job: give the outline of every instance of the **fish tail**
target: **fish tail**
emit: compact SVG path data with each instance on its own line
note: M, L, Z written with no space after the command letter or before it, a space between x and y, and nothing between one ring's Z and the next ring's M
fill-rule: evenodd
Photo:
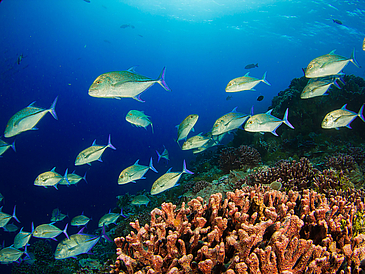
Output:
M151 122L150 126L151 124L152 133L154 134L153 124Z
M105 229L105 225L103 223L102 236L105 240L106 240L110 242L113 242L106 233Z
M193 172L188 170L186 166L186 162L184 159L183 164L183 169L182 173L195 174Z
M67 233L68 223L67 223L63 231L61 232L64 233L68 240L69 238L69 237Z
M361 68L361 67L358 63L355 58L355 49L353 49L350 59L350 60L356 67Z
M160 155L159 153L156 149L156 152L158 156L158 164L159 162L161 157L161 153Z
M159 77L158 82L166 91L171 91L171 90L168 86L165 80L165 72L166 68L164 67Z
M86 179L87 171L86 171L82 179L88 184L87 180Z
M121 211L120 215L125 218L129 217L127 216L123 213L123 210L121 206Z
M254 105L252 105L250 112L250 116L253 116L254 114Z
M266 76L267 72L265 72L261 80L261 81L270 86L272 85L266 80Z
M11 146L14 151L15 152L16 152L15 141L15 139L12 144L11 145Z
M149 168L155 172L158 173L158 172L153 165L152 158L152 156L150 159Z
M55 111L55 107L58 100L58 95L54 100L49 110L52 116L57 120L58 120L58 117Z
M16 215L16 206L15 204L13 211L12 218L14 218L19 224L20 222Z
M255 67L258 67L258 63L256 63Z
M68 173L68 168L67 168L63 177L64 181L65 179L69 187L70 183L67 177ZM59 181L60 182L62 179Z
M365 122L364 116L363 113L364 104L363 104L360 109L358 115L363 122Z
M290 122L288 120L288 108L287 108L284 115L283 119L283 123L284 123L291 128L294 129L294 125L293 127Z
M117 149L112 145L111 141L111 137L110 133L108 139L108 143L107 147L109 147L115 150Z

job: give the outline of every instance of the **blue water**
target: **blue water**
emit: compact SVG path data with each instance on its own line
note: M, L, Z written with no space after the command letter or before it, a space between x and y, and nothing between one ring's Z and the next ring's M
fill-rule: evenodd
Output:
M267 111L273 97L288 86L293 78L304 76L302 70L312 59L336 49L336 53L348 57L355 48L357 61L365 67L365 55L361 48L365 33L365 4L361 1L231 1L224 0L188 1L119 1L93 0L89 3L81 0L49 1L3 0L0 4L0 105L1 109L0 128L4 129L11 116L34 101L38 107L48 108L57 95L59 99L56 108L58 122L49 113L39 122L37 131L28 131L6 141L16 140L17 152L7 151L0 160L0 191L4 196L3 211L9 213L17 204L17 215L25 231L30 231L31 221L37 225L49 222L52 210L57 207L72 218L84 211L86 215L93 218L89 226L90 231L96 228L100 217L116 206L116 196L151 188L152 183L171 166L176 171L181 171L183 159L193 160L195 156L189 151L181 151L175 141L177 132L175 127L188 115L195 113L200 116L195 128L196 133L209 131L217 118L237 107L240 112L248 113L253 104L256 113ZM136 72L155 79L166 65L166 81L172 91L167 92L157 84L141 94L144 104L131 99L120 100L93 98L88 95L88 89L97 76L105 72L125 70L136 65ZM117 182L119 173L140 158L140 164L147 164L151 156L157 161L156 149L162 152L164 144L169 151L171 160L168 164L163 160L155 165L160 174L146 173L147 179L134 184L119 186ZM87 172L87 185L83 180L76 186L59 186L59 190L33 186L36 176L54 167L61 175L67 169L81 175ZM251 63L258 63L260 67L250 70L250 75L259 78L267 71L267 80L272 85L258 84L255 92L225 93L225 87L229 81L248 72L244 67ZM77 154L97 140L97 144L106 145L109 133L116 150L107 149L102 157L103 161L75 168L74 163ZM132 109L143 110L152 119L154 130L134 127L124 120L126 113ZM351 63L343 71L348 74L364 77L364 68L357 68ZM5 246L11 245L15 234L0 231L0 242L5 241ZM265 95L264 101L256 102L257 95ZM343 25L335 24L332 19L342 20ZM17 59L21 54L25 57L17 65ZM228 95L233 95L232 100L225 100ZM72 227L70 235L78 230ZM125 23L131 26L121 28Z

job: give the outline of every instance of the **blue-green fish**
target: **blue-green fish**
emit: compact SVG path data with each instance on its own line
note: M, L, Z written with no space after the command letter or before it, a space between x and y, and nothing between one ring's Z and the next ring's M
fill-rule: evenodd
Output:
M98 161L102 162L101 157L104 151L108 148L110 148L116 150L116 148L112 145L111 141L111 137L109 134L108 143L106 146L102 146L96 145L96 141L95 139L92 145L92 146L85 149L79 153L75 161L75 166L86 164L91 165L90 163L94 161Z
M32 222L32 227L31 232L27 232L23 231L23 226L21 229L15 237L14 240L13 247L18 249L19 248L24 248L28 243L32 235L34 230L34 226Z
M190 114L192 115L188 115L177 127L178 129L178 133L177 142L184 139L186 140L188 135L191 132L189 131L194 131L194 127L199 117L199 115L195 114Z
M151 195L156 195L160 193L177 185L177 183L181 177L183 173L193 174L193 172L189 171L186 167L186 163L184 159L183 166L183 171L181 172L171 172L171 168L164 174L157 179L153 184L151 190Z
M254 87L261 82L263 82L268 85L271 86L271 85L266 79L266 71L264 74L262 78L262 79L255 78L249 76L249 72L247 72L244 76L236 78L230 81L226 87L225 91L228 92L238 92L242 91L247 90L255 91Z
M1 138L0 140L0 156L8 150L8 148L12 147L12 148L16 153L15 143L15 139L14 142L11 144L9 144L4 141Z
M146 179L143 177L150 168L152 170L157 173L159 172L154 168L152 161L152 156L150 159L149 166L139 165L139 158L133 165L126 168L121 172L118 178L118 184L126 184L131 182L133 183L137 183L134 181L141 179Z
M150 199L145 195L136 195L138 196L134 196L131 202L132 205L135 205L140 207L141 205L145 205L147 208L147 206L150 201Z
M38 238L51 239L56 240L56 237L62 233L64 233L67 238L69 238L67 232L68 223L65 227L64 230L62 230L57 227L52 224L54 223L49 223L51 224L44 224L37 226L34 230L32 236Z
M151 125L152 131L153 133L153 127L152 123L149 118L150 116L145 115L143 111L134 110L130 110L127 114L126 117L126 121L138 127L144 127L146 130L146 126Z
M59 185L72 185L76 184L82 180L84 180L87 184L86 176L87 172L86 171L83 177L75 173L75 171L72 172L74 173L67 174L68 183L66 180L62 179L59 183Z
M300 95L301 99L306 99L314 97L321 96L325 95L327 91L330 87L331 85L335 85L339 90L341 88L336 81L339 80L343 83L340 78L341 77L322 77L318 78L312 78L310 79Z
M20 134L22 132L30 130L36 130L35 126L46 113L50 112L57 121L58 119L57 115L55 111L55 108L58 98L57 96L49 109L44 109L33 106L35 102L32 103L27 107L19 111L11 117L7 124L5 129L4 136L7 138Z
M84 215L84 213L82 213L82 214L74 217L71 221L71 225L74 226L82 226L87 224L90 220L90 218Z
M200 147L207 143L210 139L210 137L204 136L203 137L202 133L201 133L197 135L189 138L189 139L186 140L182 146L182 150L188 150Z
M164 149L161 154L156 150L156 152L158 156L158 162L159 162L161 158L166 159L168 163L169 159L169 153L167 149L166 149L164 145Z
M325 129L329 129L333 128L337 129L340 127L346 127L350 129L352 129L350 125L353 120L357 117L358 117L363 121L365 122L364 115L363 117L363 113L364 103L361 107L358 113L356 113L352 111L346 109L347 104L346 104L340 109L332 111L325 116L322 122L321 127Z
M60 213L62 212L58 209L60 208L57 208L52 211L51 220L51 222L56 222L61 221L67 217L69 216L66 214Z
M133 67L125 71L118 71L105 73L97 77L89 89L89 95L93 97L104 98L132 98L140 102L145 102L140 98L140 94L154 84L159 83L166 91L170 91L170 90L165 81L165 69L164 67L158 79L152 79L142 75L135 73L134 67Z
M56 167L55 167L50 171L49 171L42 173L39 175L37 177L34 182L34 185L37 186L42 186L46 188L50 186L52 186L58 189L57 186L62 180L66 180L64 181L68 182L67 175L68 169L66 169L64 176L60 175L59 173L55 172Z
M5 213L2 210L2 206L0 209L0 228L4 228L13 217L17 222L21 223L20 222L19 220L16 216L16 206L14 206L13 213L12 215Z
M232 110L232 112L226 114L216 120L213 126L211 133L214 137L214 135L219 135L236 129L240 127L251 115L240 113L236 111L237 107Z
M329 54L323 55L316 58L311 61L308 65L305 71L305 76L308 78L315 78L339 74L346 65L351 61L355 66L360 67L355 58L355 51L353 50L350 58L346 58L342 56L335 54L333 49Z
M262 114L257 114L250 117L247 121L244 127L244 130L251 132L258 132L262 133L267 132L271 132L273 135L278 136L276 132L276 129L283 123L290 127L290 128L294 129L294 128L290 123L288 120L288 110L287 108L284 115L283 120L281 120L271 115L272 109Z
M26 251L22 251L18 249L11 246L10 247L6 247L0 250L0 263L3 264L9 264L19 260L20 257L24 254L26 254Z
M108 226L110 224L116 224L116 222L119 218L121 216L125 218L127 217L123 214L122 208L120 214L118 213L112 213L110 209L109 211L110 212L106 214L101 217L98 223L98 227Z

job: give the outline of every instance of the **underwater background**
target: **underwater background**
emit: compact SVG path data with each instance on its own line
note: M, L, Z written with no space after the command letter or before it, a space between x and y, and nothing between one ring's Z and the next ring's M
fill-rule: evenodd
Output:
M87 227L89 233L93 233L101 216L116 207L117 196L136 193L143 190L150 191L153 182L171 167L173 171L181 171L184 158L188 165L198 157L190 151L182 151L176 142L177 134L176 126L189 114L199 114L199 119L195 127L195 133L208 132L216 119L237 107L238 111L249 114L252 105L255 113L267 112L275 96L288 87L292 79L302 77L304 69L312 59L336 49L337 54L350 58L353 49L361 69L350 63L343 71L346 75L364 77L365 53L362 49L362 42L365 36L365 4L361 1L254 1L213 0L197 1L165 1L59 0L47 1L3 0L0 4L0 128L4 129L11 116L34 101L38 107L48 108L55 97L59 96L56 108L57 120L47 114L37 125L39 130L25 132L6 141L15 142L16 153L10 149L0 158L0 192L4 197L2 211L9 213L17 206L16 215L22 223L16 225L30 232L31 222L37 225L50 222L52 210L58 208L69 217L58 226L63 228L72 217L83 213L92 218ZM116 99L93 98L88 95L88 89L98 75L106 72L126 70L135 65L137 73L155 79L166 66L166 81L172 92L167 92L157 83L141 94L144 103L128 98ZM82 176L86 173L87 183L83 180L75 186L64 186L44 188L34 186L34 180L41 173L54 168L62 175L67 168ZM140 158L140 164L147 165L151 156L159 173L148 172L145 179L133 184L117 185L119 173ZM109 133L116 150L106 150L101 162L75 167L75 158L80 151L91 145L95 138L98 145L106 145ZM266 71L271 86L259 84L255 90L227 94L224 89L231 79L242 76L249 71L252 77L261 78ZM150 116L154 130L134 127L124 119L130 109L138 109ZM0 230L0 241L10 246L16 234ZM156 150L161 152L165 146L169 152L170 161L161 160L158 164ZM0 266L1 273L10 273L12 265ZM259 63L257 68L246 70L245 65ZM70 226L68 234L76 233L78 229ZM361 104L347 108L357 112ZM359 118L353 126L364 127ZM232 133L222 144L227 144L233 137ZM263 101L256 101L259 95L264 95ZM57 243L51 241L53 251ZM300 124L293 123L294 127L300 128ZM342 24L333 21L338 19Z

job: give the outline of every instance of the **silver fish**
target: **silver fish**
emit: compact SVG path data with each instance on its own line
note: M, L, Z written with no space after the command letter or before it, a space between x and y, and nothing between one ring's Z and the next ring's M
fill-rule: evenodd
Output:
M65 227L64 230L62 230L57 227L52 224L54 223L49 223L51 224L43 224L36 227L33 232L32 236L38 238L51 239L56 240L56 237L62 233L64 233L67 238L69 238L67 232L68 223Z
M59 183L59 185L72 185L76 184L82 180L83 180L87 183L86 177L87 171L82 178L81 176L76 174L74 170L72 174L67 174L68 183L65 179L62 179Z
M14 240L14 245L13 243L14 248L24 248L28 243L32 235L34 230L34 226L32 222L32 227L31 232L24 232L23 230L23 226L21 229L15 237Z
M178 129L178 133L177 142L184 139L186 140L187 137L190 132L190 131L194 131L194 127L199 117L199 115L195 114L190 114L192 115L188 115L177 127Z
M169 159L169 153L167 149L166 149L164 145L164 149L161 154L156 150L156 152L158 156L158 162L159 162L161 158L166 159L168 163Z
M224 115L216 120L211 131L212 135L219 135L230 131L239 128L251 115L240 113L236 111L237 107L236 107L229 113Z
M339 77L321 77L319 78L311 78L306 85L300 95L301 99L306 99L319 96L325 95L328 89L329 89L331 85L335 85L338 89L342 89L341 88L336 81L339 80L343 83Z
M74 226L79 226L86 225L90 220L90 218L84 215L84 213L82 213L82 214L74 217L71 221L71 225Z
M0 209L0 229L1 227L3 228L7 225L9 221L13 218L18 222L20 223L19 219L16 216L16 206L14 206L13 213L12 215L5 213L2 210L2 206Z
M271 85L266 79L266 71L264 74L262 78L262 79L255 78L249 76L249 72L247 72L244 76L240 77L234 79L229 82L225 89L226 92L238 92L242 91L247 90L255 91L254 87L261 82L263 82L268 85L271 86Z
M101 217L98 223L98 227L108 226L110 224L116 224L116 222L119 218L121 216L125 218L127 217L123 214L123 212L121 208L121 213L113 213L110 211L106 214Z
M11 144L9 144L4 141L1 138L0 141L0 156L4 154L6 150L7 152L8 148L12 147L12 148L16 153L15 143L15 139L14 142Z
M61 221L67 217L68 217L68 215L61 213L61 211L57 208L52 211L51 222L56 222Z
M199 134L190 138L186 140L182 146L182 150L188 150L200 147L207 143L210 139L210 137L203 136L202 133Z
M26 253L25 251L21 251L11 246L10 247L6 247L0 250L0 263L3 264L9 264L19 260L18 259L22 256L22 255Z
M346 109L347 104L346 104L340 109L332 111L325 116L322 122L321 127L325 129L329 129L334 128L338 129L340 127L346 127L350 129L351 129L350 123L357 117L360 117L361 120L365 122L364 115L363 117L363 113L364 103L361 107L358 113L356 113L352 111Z
M134 196L131 202L132 205L135 205L140 207L141 205L145 205L147 208L147 206L150 201L150 199L145 195L136 195L138 196Z
M146 130L146 126L151 125L152 131L153 133L153 127L152 123L149 118L150 116L145 115L143 111L134 110L130 110L127 114L126 117L126 121L138 127L144 127Z
M55 119L59 120L55 111L55 108L58 98L57 96L49 109L44 109L33 106L35 102L32 103L27 107L19 111L11 117L7 124L5 129L4 136L7 138L20 134L22 132L30 130L36 130L35 126L46 113L50 112Z
M159 83L166 91L170 91L170 90L165 81L165 69L164 67L158 79L152 79L139 74L135 73L134 66L126 71L118 71L105 73L97 77L89 89L89 95L93 97L104 98L132 98L140 102L145 102L140 98L140 94L154 84Z
M34 185L38 186L42 186L46 188L50 186L52 186L58 189L57 186L62 180L68 181L67 176L68 169L66 169L64 176L61 175L54 171L56 167L55 167L50 171L49 171L42 173L39 175L37 177L34 182Z
M144 179L146 179L143 177L150 168L152 170L157 173L159 172L154 168L152 161L152 156L150 159L149 166L138 165L139 161L138 159L133 165L126 168L121 172L118 178L118 184L126 184L131 182L136 184L135 180Z

